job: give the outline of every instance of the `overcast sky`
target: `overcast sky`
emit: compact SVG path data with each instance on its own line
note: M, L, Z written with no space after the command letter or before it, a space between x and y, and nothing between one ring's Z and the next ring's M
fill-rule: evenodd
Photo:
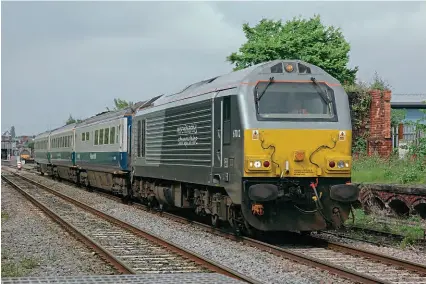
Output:
M375 70L390 83L395 93L426 93L425 71L426 61L426 2L396 2L172 2L2 2L1 17L1 80L1 123L2 133L14 124L17 135L34 134L62 125L71 113L75 118L84 118L105 110L106 106L112 107L114 96L136 102L161 94L178 91L190 83L232 71L232 66L224 60L231 52L236 51L245 40L241 27L244 21L254 25L263 17L286 20L299 15L306 17L320 14L325 24L341 27L346 38L351 43L350 66L360 66L358 77L362 80L371 80Z

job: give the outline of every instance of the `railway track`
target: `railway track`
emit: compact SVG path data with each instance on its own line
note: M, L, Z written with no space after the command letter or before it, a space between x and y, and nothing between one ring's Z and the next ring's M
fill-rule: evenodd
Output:
M343 231L325 231L320 233L325 234L331 235L342 238L345 238L358 241L362 241L368 243L376 245L391 244L399 243L404 240L405 236L403 235L366 228L353 226L349 226ZM423 239L416 239L415 243L419 245L426 246L426 235ZM364 239L366 234L369 238L369 240ZM354 232L358 237L352 235Z
M245 237L238 237L231 233L202 223L193 221L180 216L165 212L156 212L150 211L155 214L160 214L164 217L169 218L182 223L194 225L211 233L235 240L285 258L299 262L307 265L325 270L356 282L363 283L426 283L426 266L365 250L362 250L351 246L325 240L311 236L303 237L303 245L299 245L289 248L288 245L267 243ZM99 193L110 199L119 201L120 197L116 197L103 193ZM132 205L147 211L146 206L139 204Z
M107 262L123 274L162 273L199 273L214 272L226 275L244 282L253 283L260 283L254 280L228 268L166 241L160 238L104 213L74 199L64 195L53 189L32 181L25 177L11 173L6 174L2 173L2 178L54 220L96 252Z

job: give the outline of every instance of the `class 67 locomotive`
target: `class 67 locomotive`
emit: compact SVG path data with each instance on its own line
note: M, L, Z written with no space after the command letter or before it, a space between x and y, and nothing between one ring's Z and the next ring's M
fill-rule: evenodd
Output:
M40 134L36 139L36 159L38 170L90 187L97 187L122 195L124 199L135 199L159 210L189 210L210 219L213 226L230 225L239 233L253 235L259 232L291 231L308 232L340 227L347 219L353 203L357 201L360 190L351 184L351 152L352 130L348 96L338 81L319 67L299 60L274 60L189 85L179 92L155 97L134 108L101 114L78 123Z
M214 226L224 221L240 232L250 235L258 231L297 231L306 232L340 227L347 218L351 209L351 203L357 201L359 193L357 186L351 185L351 153L352 131L348 96L338 81L319 67L297 60L275 60L190 85L178 93L159 97L147 107L142 107L134 117L133 128L134 146L132 164L132 194L154 206L173 208L191 208L201 215L210 215Z

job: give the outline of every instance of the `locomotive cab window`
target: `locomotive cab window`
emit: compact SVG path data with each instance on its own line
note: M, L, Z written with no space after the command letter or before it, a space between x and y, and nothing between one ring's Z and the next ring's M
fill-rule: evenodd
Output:
M326 85L322 83L299 83L294 82L288 83L273 82L270 84L267 82L262 82L258 84L254 94L258 116L263 119L281 119L285 120L300 119L308 119L333 120L336 116L336 111L335 107L334 94L332 89Z
M223 98L223 144L230 144L231 142L231 100L230 96Z

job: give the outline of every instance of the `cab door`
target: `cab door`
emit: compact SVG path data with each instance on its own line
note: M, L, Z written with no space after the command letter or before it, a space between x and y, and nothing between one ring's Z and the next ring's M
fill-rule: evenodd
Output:
M213 160L213 165L212 180L213 184L221 184L223 181L228 179L225 172L228 167L228 158L224 158L225 150L230 146L231 142L231 96L225 96L223 97L216 97L213 102L214 106L214 121L213 128L214 135Z

